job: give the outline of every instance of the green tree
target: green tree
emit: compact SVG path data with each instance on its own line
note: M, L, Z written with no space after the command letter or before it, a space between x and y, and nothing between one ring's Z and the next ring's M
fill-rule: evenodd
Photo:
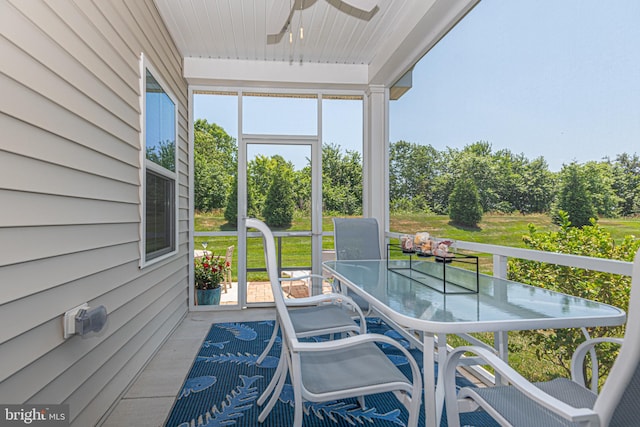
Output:
M214 123L209 123L204 119L197 119L194 124L194 208L199 211L208 211L227 206L227 198L230 192L237 167L237 145L235 139L230 136L219 126Z
M293 179L293 192L296 209L305 212L310 212L311 204L311 166L306 166L300 170L293 171L294 178Z
M554 264L511 258L509 262L508 275L509 279L556 291L613 305L626 310L628 306L630 286L630 278L608 273L562 266ZM566 214L560 213L560 230L553 232L538 232L534 225L529 225L529 234L523 237L525 244L532 249L537 250L627 261L632 261L640 243L640 239L630 236L625 237L622 242L616 243L611 236L594 221L580 229L572 226ZM550 331L540 331L520 332L535 345L537 357L564 369L569 377L571 356L576 348L584 339L582 332L576 329L562 329ZM605 345L599 348L598 353L600 372L606 374L614 361L617 353L617 348ZM592 337L608 336L623 336L623 326L612 328L590 328L589 332ZM546 380L550 378L542 373L536 380Z
M455 165L458 177L467 177L471 178L476 186L480 203L483 211L487 212L495 210L500 201L499 196L496 191L498 187L497 176L497 168L491 153L491 146L488 142L480 141L466 146L462 151Z
M636 154L631 155L624 153L618 155L613 165L613 171L614 179L611 185L619 199L618 213L623 216L640 215L640 157Z
M613 217L617 216L617 209L620 204L620 200L612 187L615 181L613 165L609 162L596 162L592 161L584 164L582 168L584 173L587 190L591 197L592 204L598 215L606 217Z
M224 217L228 222L230 224L236 226L238 222L237 221L238 213L237 209L238 201L238 191L237 193L238 186L238 182L237 175L235 175L233 183L230 194L227 200L227 204L224 213Z
M433 187L431 191L431 209L438 214L449 214L449 198L455 185L457 179L460 175L459 169L457 165L460 154L459 150L448 148L440 154L441 161L439 171L433 180Z
M439 170L440 157L438 151L430 145L424 145L399 141L390 145L389 200L391 210L396 212L400 210L418 212L431 210L430 206L433 202L432 183Z
M449 205L450 211L449 216L453 223L472 227L476 226L482 220L482 208L480 202L477 188L473 180L469 178L461 178L456 183L449 199Z
M549 212L554 198L556 181L555 174L549 171L547 162L541 156L526 164L523 173L524 191L516 202L515 208L524 214Z
M497 197L497 202L493 208L493 210L506 213L510 213L517 209L520 210L526 187L526 183L524 180L524 171L528 162L524 155L514 155L510 150L501 150L492 155L493 170L495 174L495 188L493 192Z
M323 144L322 174L323 208L326 211L339 213L345 215L354 215L361 214L362 210L362 162L359 152L347 150L344 155L339 145L329 144Z
M293 188L293 166L290 162L286 162L281 156L274 156L275 166L271 179L264 206L263 215L267 224L273 227L281 227L290 226L292 221L295 207Z
M274 158L258 154L255 158L248 162L247 169L247 189L248 199L252 202L247 208L248 216L258 217L262 214L269 189L271 184L275 169L277 168L277 162Z
M475 183L480 203L483 211L496 210L500 201L497 191L499 187L497 172L498 168L491 154L491 146L488 142L481 141L465 146L463 150L447 148L442 154L442 164L440 168L440 173L433 181L433 211L440 213L450 212L449 198L457 182L463 178L471 178Z
M560 173L560 183L556 201L553 209L552 216L555 223L560 224L562 223L561 211L566 212L568 215L572 225L576 227L582 227L590 224L592 218L597 219L597 215L592 203L592 199L590 193L588 192L586 180L583 172L580 167L575 161L568 165L564 165Z

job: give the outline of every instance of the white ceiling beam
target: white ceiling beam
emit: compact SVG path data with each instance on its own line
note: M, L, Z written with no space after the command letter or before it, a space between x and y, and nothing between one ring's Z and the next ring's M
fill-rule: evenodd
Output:
M368 86L368 65L354 64L325 64L292 62L229 60L186 57L184 61L184 77L190 84L209 85L257 86L261 87L270 86L300 88L350 89L363 90Z

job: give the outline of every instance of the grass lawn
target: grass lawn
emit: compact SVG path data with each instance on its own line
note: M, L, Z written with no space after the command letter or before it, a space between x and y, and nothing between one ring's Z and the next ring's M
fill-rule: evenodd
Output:
M390 221L392 231L412 234L419 231L426 231L437 237L444 237L458 240L514 247L525 247L521 236L528 234L528 225L533 224L540 231L553 231L558 229L547 215L493 214L486 214L477 228L473 229L464 228L450 224L448 216L442 215L413 214L393 214ZM288 238L282 240L283 267L307 266L311 264L309 238ZM599 219L599 225L609 232L616 241L620 241L627 235L640 236L640 218L628 218L608 219ZM222 210L209 213L200 213L195 215L195 231L235 231L236 228L229 225L224 218ZM213 250L215 254L223 254L227 246L237 245L236 237L196 237L195 249L200 249L201 242L208 241L208 250ZM260 242L256 240L254 244L248 244L248 265L253 266L264 267L264 261ZM310 218L297 215L294 219L292 226L283 231L293 231L310 230L311 226ZM488 254L477 254L480 258L480 267L482 272L488 273L492 272L492 256ZM332 216L323 217L323 231L333 231ZM333 238L326 235L323 239L323 249L333 249ZM252 273L251 279L266 279L266 274ZM233 277L237 278L236 262L233 262Z

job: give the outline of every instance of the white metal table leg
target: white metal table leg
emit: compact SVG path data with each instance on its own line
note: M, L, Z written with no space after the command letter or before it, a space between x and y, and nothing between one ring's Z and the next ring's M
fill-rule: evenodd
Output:
M494 347L497 352L498 356L503 360L508 363L508 331L498 331L494 333ZM495 374L495 385L506 385L507 383L497 371Z
M438 427L437 422L437 417L435 393L435 376L434 372L435 366L435 352L434 354L435 339L434 334L429 332L424 332L423 337L423 375L424 397L425 419L425 427Z
M438 334L437 337L438 365L438 372L435 393L436 419L436 426L440 426L445 394L443 376L444 378L444 367L448 354L447 341L446 334Z

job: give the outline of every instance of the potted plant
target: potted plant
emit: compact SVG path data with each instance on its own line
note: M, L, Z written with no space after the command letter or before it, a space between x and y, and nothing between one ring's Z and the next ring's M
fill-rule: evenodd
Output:
M194 284L196 292L196 300L198 305L217 305L220 303L221 291L221 283L224 279L224 274L229 268L224 257L216 256L205 252L204 256L195 259L194 264Z

